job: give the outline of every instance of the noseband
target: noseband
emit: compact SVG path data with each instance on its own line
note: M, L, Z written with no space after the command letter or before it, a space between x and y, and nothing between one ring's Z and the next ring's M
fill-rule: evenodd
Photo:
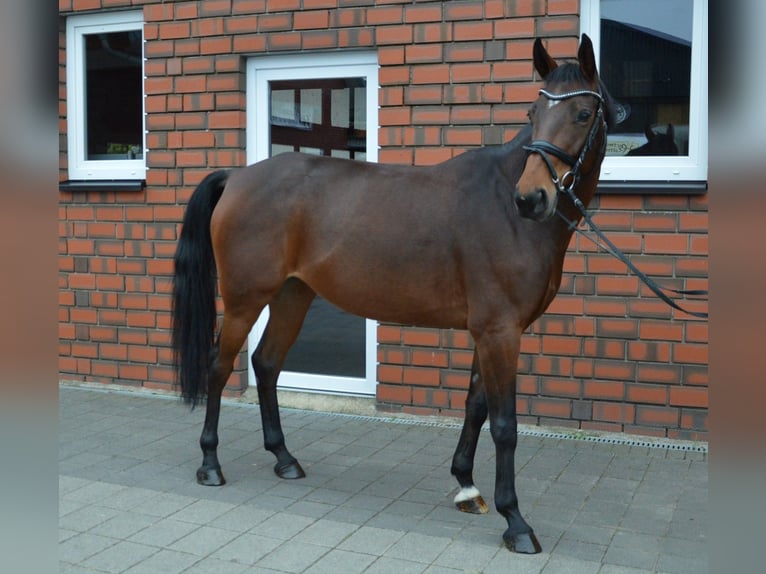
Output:
M538 92L552 101L560 101L583 95L590 95L596 97L598 104L596 115L587 137L578 157L573 157L557 146L545 140L535 140L523 148L529 152L539 154L546 164L548 168L557 191L575 198L573 191L579 182L581 176L580 172L585 158L592 147L596 135L601 127L606 127L604 116L604 99L600 93L589 90L579 90L558 94L554 94L542 89ZM554 155L571 168L559 179L558 175L548 154ZM602 152L607 144L605 136L602 141Z

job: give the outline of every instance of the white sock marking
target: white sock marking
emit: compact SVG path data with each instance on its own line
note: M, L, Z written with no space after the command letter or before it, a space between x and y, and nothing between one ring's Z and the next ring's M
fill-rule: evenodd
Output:
M474 486L468 487L463 487L457 494L454 499L454 503L457 504L461 502L478 498L480 494L479 490Z

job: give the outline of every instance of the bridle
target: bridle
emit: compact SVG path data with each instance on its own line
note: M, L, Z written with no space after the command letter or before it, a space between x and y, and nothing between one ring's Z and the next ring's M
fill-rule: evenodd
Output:
M540 89L539 93L550 100L559 101L585 95L590 95L595 97L597 101L597 108L595 117L583 146L577 158L573 157L557 146L545 140L535 140L523 147L526 151L539 154L546 164L548 168L557 191L567 195L574 200L581 203L573 191L579 182L581 175L581 171L585 158L593 146L598 131L603 128L606 134L606 122L604 116L604 98L599 92L588 90L579 90L567 92L560 94L554 94L544 89ZM548 154L555 156L568 165L570 168L560 179ZM602 137L601 152L605 152L606 137Z

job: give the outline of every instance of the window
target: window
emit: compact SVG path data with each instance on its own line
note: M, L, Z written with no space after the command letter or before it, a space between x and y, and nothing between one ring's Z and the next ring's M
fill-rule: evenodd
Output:
M71 16L67 21L67 119L69 180L141 180L145 178L145 142L143 78L143 17L141 12Z
M614 99L618 102L618 123L608 137L607 154L601 170L601 180L684 182L703 181L707 179L707 0L582 0L581 27L593 40L601 76Z

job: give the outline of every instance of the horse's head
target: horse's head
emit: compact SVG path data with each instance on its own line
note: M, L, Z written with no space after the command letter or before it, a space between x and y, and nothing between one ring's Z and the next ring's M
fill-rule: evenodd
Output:
M521 216L540 221L548 219L555 212L559 193L574 193L582 175L591 175L594 169L599 170L605 151L607 124L613 125L614 107L599 78L596 66L592 43L587 35L583 34L578 53L578 62L558 65L547 52L539 38L535 41L533 55L535 69L545 82L538 98L531 107L528 114L532 128L531 143L524 148L529 152L524 169L517 183L515 201Z

